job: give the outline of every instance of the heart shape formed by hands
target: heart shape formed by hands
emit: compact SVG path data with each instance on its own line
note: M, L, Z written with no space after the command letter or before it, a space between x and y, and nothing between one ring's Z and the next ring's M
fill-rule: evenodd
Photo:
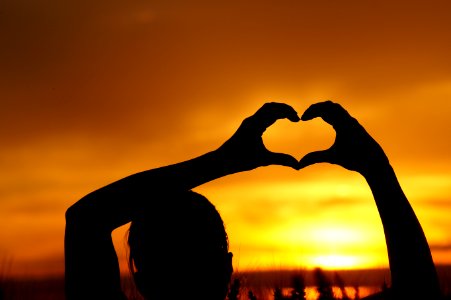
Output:
M377 143L356 120L339 104L329 101L312 104L299 118L298 114L291 106L281 103L268 103L264 105L252 116L246 119L232 138L234 144L240 148L248 148L241 157L241 163L245 159L250 160L246 169L269 165L282 165L291 167L295 169L300 169L313 164L324 162L339 165L349 170L365 173L373 166L389 161L382 149ZM263 133L279 119L287 119L293 122L313 120L319 118L332 126L336 133L332 146L322 148L327 150L314 151L307 148L310 143L305 143L305 139L299 138L297 143L288 142L288 140L283 141L283 137L287 137L288 128L279 128L278 139L282 138L283 144L288 144L292 148L297 147L296 153L304 147L307 153L299 160L285 152L273 152L267 149L262 140ZM316 134L325 127L316 123L311 122L309 135ZM322 139L324 145L331 145L330 139Z
M371 167L388 161L382 149L357 121L341 106L330 101L312 104L303 114L301 118L291 106L281 103L266 103L253 115L245 119L232 137L220 148L223 158L230 163L229 171L234 172L249 170L262 166L275 165L281 165L291 167L295 169L300 169L313 164L324 162L339 165L343 167L363 174ZM285 153L272 152L266 148L262 138L263 133L279 119L287 119L293 122L308 121L316 118L320 118L333 127L336 133L335 139L331 147L325 150L308 152L300 161L293 156ZM291 148L297 145L290 143ZM278 135L281 136L286 136L286 133ZM298 139L302 143L303 139Z
M335 139L335 132L331 126L327 126L322 120L316 119L309 122L296 123L288 122L284 120L279 121L270 127L268 127L263 136L263 140L264 144L269 151L288 154L292 156L299 161L307 154L318 150L330 148Z

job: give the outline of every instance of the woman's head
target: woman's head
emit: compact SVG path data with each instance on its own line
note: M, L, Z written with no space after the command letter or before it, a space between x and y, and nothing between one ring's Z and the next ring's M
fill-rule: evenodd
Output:
M176 193L169 193L153 198L159 200L149 200L148 207L132 221L129 233L128 242L130 249L130 265L138 290L147 299L183 298L189 296L199 299L221 300L225 298L232 270L231 261L231 255L228 251L228 244L227 235L221 217L215 208L205 197L191 191Z

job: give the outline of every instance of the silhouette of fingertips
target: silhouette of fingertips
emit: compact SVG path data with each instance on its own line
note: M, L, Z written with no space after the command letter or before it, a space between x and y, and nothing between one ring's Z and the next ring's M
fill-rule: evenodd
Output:
M320 116L318 108L318 104L313 104L305 111L301 117L301 120L306 121L313 119Z
M287 104L283 103L277 103L278 106L276 110L274 111L279 115L276 117L281 118L286 118L294 122L298 122L300 119L297 113L294 109L294 108Z
M293 122L297 122L301 120L300 119L297 113L295 111L295 114L293 115L288 116L288 119Z
M307 121L313 119L313 118L309 113L308 115L307 111L301 116L301 120L303 121Z
M299 166L300 168L304 168L306 167L317 163L330 162L330 156L328 151L326 150L322 150L324 151L318 151L309 153L304 156L299 162Z
M262 122L267 126L271 125L273 123L277 120L286 118L293 122L298 122L300 119L296 111L288 104L272 102L264 104L262 108L255 114L255 117Z

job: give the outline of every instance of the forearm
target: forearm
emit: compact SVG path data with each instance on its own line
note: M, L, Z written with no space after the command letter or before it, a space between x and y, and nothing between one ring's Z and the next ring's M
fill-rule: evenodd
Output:
M399 184L394 171L388 163L377 165L364 175L372 191L383 225L386 241L392 280L392 285L395 292L398 291L404 294L411 292L417 296L424 294L429 299L436 299L440 293L437 275L426 238L419 222L413 210Z
M215 179L238 171L228 165L225 157L218 151L214 151L187 161L134 174L99 189L89 194L72 206L68 211L78 224L86 224L86 227L94 226L103 231L109 233L116 228L128 222L140 211L146 207L151 207L153 201L163 201L173 193L188 190Z

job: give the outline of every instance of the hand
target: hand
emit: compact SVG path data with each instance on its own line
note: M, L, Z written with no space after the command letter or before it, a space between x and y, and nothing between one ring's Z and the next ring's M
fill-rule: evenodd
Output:
M356 171L364 175L374 167L377 167L380 163L387 164L388 160L380 146L352 116L342 107L339 104L329 101L324 102L311 105L304 113L301 118L304 121L310 120L319 117L331 125L332 125L336 132L336 138L334 144L327 150L312 152L304 156L300 161L300 169L316 163L324 162L339 165L349 170Z
M279 119L286 118L293 122L297 122L300 120L296 112L291 106L281 103L266 103L252 116L245 119L232 137L218 149L228 166L235 171L241 171L250 170L261 166L274 165L281 165L291 167L297 170L299 169L299 162L293 157L287 154L279 153L275 153L268 150L263 143L262 136L265 130Z

